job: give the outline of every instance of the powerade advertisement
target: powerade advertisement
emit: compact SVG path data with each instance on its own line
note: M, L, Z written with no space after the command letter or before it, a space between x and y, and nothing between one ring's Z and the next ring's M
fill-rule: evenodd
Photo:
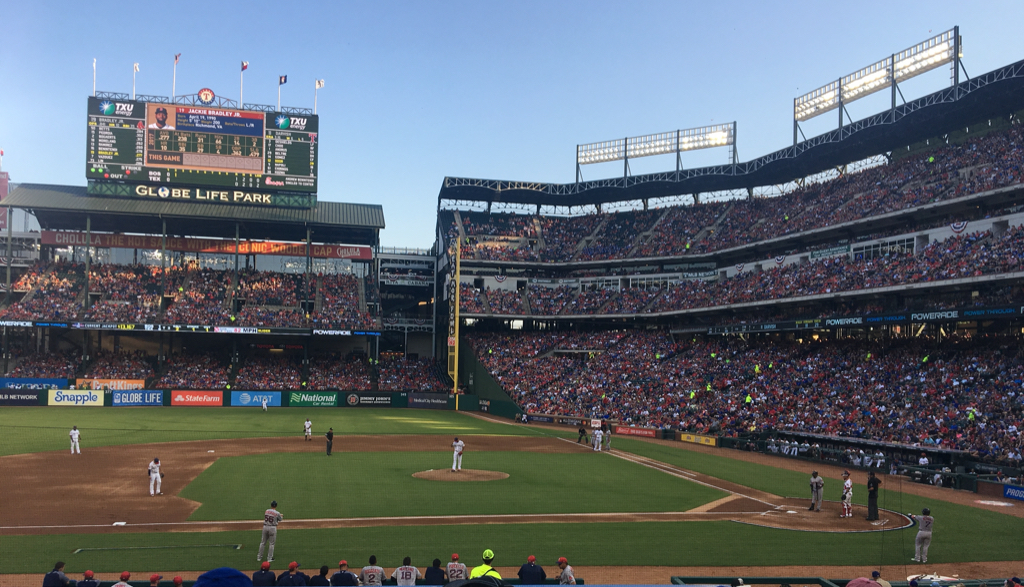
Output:
M230 404L233 407L262 407L263 400L266 399L267 405L277 407L281 406L281 392L253 391L231 391Z
M11 389L57 389L67 387L68 383L67 379L35 378L0 378L0 388Z
M135 390L131 391L112 391L112 406L163 406L163 391L155 390Z
M102 391L83 390L54 390L52 389L48 391L48 405L53 406L97 406L102 407L104 398Z
M1024 501L1024 487L1016 486L1006 484L1008 485L1004 485L1004 497L1017 500Z

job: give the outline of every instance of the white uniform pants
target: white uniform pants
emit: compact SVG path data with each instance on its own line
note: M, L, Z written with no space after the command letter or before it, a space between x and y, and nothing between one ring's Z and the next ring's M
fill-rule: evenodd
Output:
M928 551L932 537L932 532L918 532L915 541L915 560L926 563Z
M462 460L462 452L453 452L453 462L452 469L453 471L457 470L461 470Z
M276 542L277 528L276 526L272 526L264 525L262 533L261 542L257 554L257 560L261 560L265 543L269 542L269 546L267 554L267 560L274 560L274 551Z
M75 454L76 449L79 455L81 452L80 450L79 441L73 440L71 442L71 454Z
M150 473L150 492L151 496L157 493L162 493L161 488L161 483L162 481L160 475L157 473ZM155 493L154 490L154 483L155 485Z

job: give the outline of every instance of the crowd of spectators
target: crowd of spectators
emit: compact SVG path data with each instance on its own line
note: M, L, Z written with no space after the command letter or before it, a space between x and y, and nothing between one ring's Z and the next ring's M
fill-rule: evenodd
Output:
M6 377L19 378L66 378L71 379L75 377L75 373L80 362L80 357L75 353L69 351L65 352L37 353L18 358L16 366L8 373Z
M313 328L327 329L352 329L375 328L377 323L376 319L369 311L361 309L359 292L363 286L360 279L351 274L321 275L317 282L322 298L321 310L313 315L311 320Z
M460 284L460 308L462 312L477 314L483 314L488 312L483 297L483 291L479 288L466 284Z
M147 356L144 351L126 352L119 352L99 351L94 362L87 367L84 378L91 379L124 379L145 380L154 376L154 371Z
M156 388L177 389L217 390L225 388L229 379L229 368L211 355L203 353L198 354L183 352L169 356L165 364L165 373L156 384Z
M520 315L524 313L522 298L522 294L519 290L488 289L487 290L487 297L491 312L495 314L504 315Z
M102 292L102 299L91 305L85 315L85 320L100 322L140 323L153 323L158 321L160 313L160 292L162 277L162 270L159 266L106 264L90 268L89 288L91 292Z
M168 292L173 292L174 302L166 312L166 322L180 324L213 325L232 325L231 313L225 306L226 298L232 282L231 272L204 268L187 272L179 271L169 275L174 289L168 288Z
M59 260L48 266L43 263L34 264L11 288L16 291L25 288L30 290L21 301L14 303L0 312L0 318L7 320L74 320L82 310L78 299L84 286L84 264Z
M295 308L298 304L299 298L304 295L304 278L302 274L249 270L240 275L238 291L235 298L245 299L248 304L260 306L285 306Z
M638 257L654 257L682 255L688 252L702 230L710 226L728 209L729 203L715 202L703 204L695 204L691 206L676 206L669 208L664 217L653 230L649 238L639 244L633 256Z
M298 367L291 359L284 357L253 356L246 360L245 364L239 371L236 378L235 388L242 390L296 390L301 389L302 378Z
M650 231L654 224L665 212L664 210L646 210L648 211L617 212L610 215L594 237L593 241L582 249L576 258L577 261L588 261L627 257L640 236Z
M247 304L243 306L237 317L237 324L244 326L279 327L292 327L297 328L308 327L307 317L301 310L288 308L270 308Z
M550 287L535 285L529 285L526 292L532 314L552 316L560 314L565 306L575 298L578 292L578 288L569 286L562 286Z
M860 340L785 342L772 338L720 338L675 340L665 332L617 332L617 339L608 340L609 332L592 335L594 340L573 342L594 351L572 355L562 354L562 333L473 334L472 343L478 357L523 409L530 412L613 419L629 424L706 433L746 433L770 430L818 433L966 450L988 460L1018 459L1024 413L1024 349L1020 336L931 339L925 336L875 341Z
M563 314L584 315L589 314L604 313L603 308L617 295L617 291L612 289L597 288L597 289L580 292L578 296L568 302Z
M399 356L395 357L382 356L377 366L380 391L443 392L449 390L439 379L432 359L410 359Z
M589 215L574 217L553 217L545 216L539 218L542 226L542 235L545 246L540 256L542 261L553 262L562 262L571 260L575 254L580 241L594 232L605 218L604 214Z
M359 355L346 357L334 354L314 357L310 362L309 373L309 388L313 390L334 390L369 391L371 387L371 378L370 369L366 357Z

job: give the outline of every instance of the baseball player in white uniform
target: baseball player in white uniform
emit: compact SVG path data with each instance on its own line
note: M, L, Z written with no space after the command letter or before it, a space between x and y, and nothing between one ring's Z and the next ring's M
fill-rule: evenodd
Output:
M148 467L148 474L150 481L149 490L151 496L162 495L161 487L162 479L162 475L160 471L161 464L159 458L154 458Z
M593 445L595 451L602 451L602 445L603 431L600 429L596 429L593 434Z
M912 561L926 564L928 551L932 537L932 531L934 522L934 518L930 515L930 508L923 508L921 516L909 515L919 523L920 527L915 539L915 556Z
M266 412L268 407L267 398L263 397L261 402L262 406L262 411Z
M465 446L464 442L455 437L453 444L452 442L453 452L453 460L452 471L455 472L460 471L462 467L462 457Z
M448 563L446 568L449 579L449 581L463 580L468 578L468 571L466 565L460 562L458 553L452 553L452 562Z
M312 431L311 427L312 427L311 421L307 417L307 419L304 423L304 436L306 441L312 441Z
M257 563L261 560L265 543L269 543L267 554L267 559L270 563L274 561L274 554L278 524L283 520L282 514L276 510L277 504L276 499L270 503L271 507L264 512L264 522L260 545L257 552Z
M78 454L81 454L79 443L80 437L80 432L77 428L77 426L73 426L72 430L69 433L70 442L71 454L75 454L77 449Z
M848 518L852 518L852 482L849 471L844 471L842 475L844 479L842 494L842 512L840 517Z
M405 557L403 561L403 566L396 568L390 578L395 579L398 587L414 587L417 579L423 578L422 574L416 567L411 565L411 557Z

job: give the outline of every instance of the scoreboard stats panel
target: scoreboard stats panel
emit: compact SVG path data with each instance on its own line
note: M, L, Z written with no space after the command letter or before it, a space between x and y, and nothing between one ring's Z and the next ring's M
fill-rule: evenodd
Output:
M88 101L87 178L116 181L218 187L231 187L315 193L317 187L318 116L313 115L296 115L199 106L112 100L90 97Z

